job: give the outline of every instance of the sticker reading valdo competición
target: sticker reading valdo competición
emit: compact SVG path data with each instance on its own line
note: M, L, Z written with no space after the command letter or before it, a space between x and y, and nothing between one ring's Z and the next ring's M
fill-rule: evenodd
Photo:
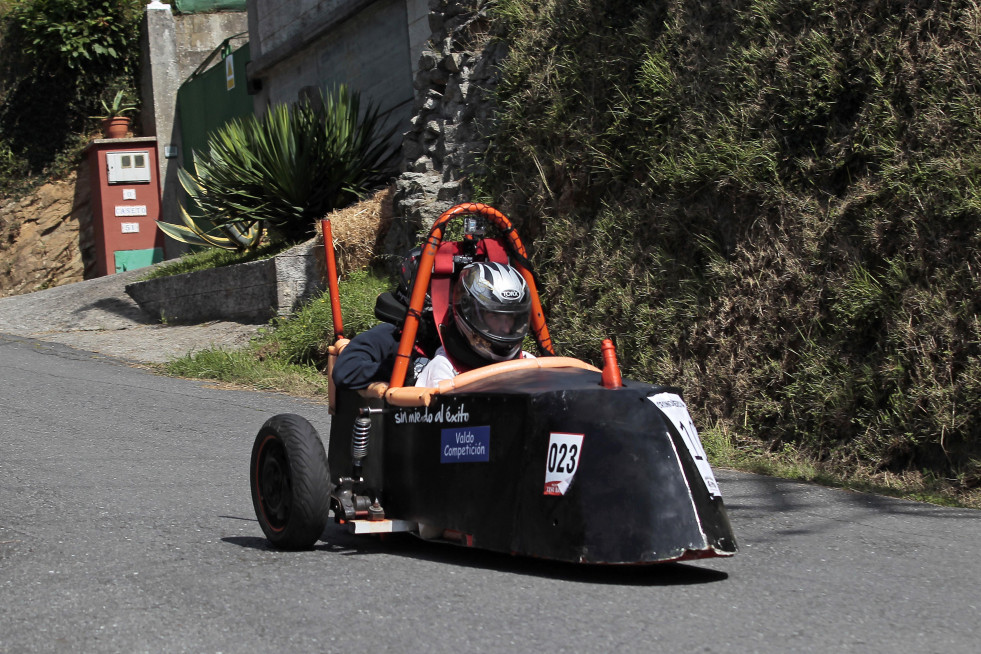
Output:
M468 426L466 427L450 428L441 430L441 463L488 462L490 453L490 426Z
M565 494L571 485L578 467L584 438L584 434L560 433L551 433L547 453L544 495L560 496Z

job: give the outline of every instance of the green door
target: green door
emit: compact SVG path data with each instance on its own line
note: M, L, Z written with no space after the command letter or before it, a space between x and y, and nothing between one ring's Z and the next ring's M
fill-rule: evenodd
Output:
M114 251L115 269L116 273L132 270L152 265L163 260L163 250L159 247L149 249L120 251Z
M250 58L250 48L247 42L236 51L225 51L217 64L203 72L195 74L180 86L177 97L178 113L182 137L183 168L193 171L194 151L206 152L208 134L226 123L230 119L254 114L252 97L247 92L245 67Z

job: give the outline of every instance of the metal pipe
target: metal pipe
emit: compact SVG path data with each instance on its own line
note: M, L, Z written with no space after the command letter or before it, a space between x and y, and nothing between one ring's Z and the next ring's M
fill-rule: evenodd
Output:
M331 307L334 337L335 341L343 336L343 323L339 296L338 277L331 227L329 218L321 221L324 243L327 280Z
M417 270L415 283L403 327L395 362L389 384L390 388L402 387L404 383L428 287L437 250L442 242L445 225L453 218L460 215L473 214L485 217L499 229L517 253L527 260L527 253L516 231L507 217L489 205L478 203L465 203L454 206L442 214L434 223L424 246ZM530 319L532 331L540 347L550 354L555 354L545 320L537 288L532 273L519 262L511 263L527 281L532 301L532 309Z
M602 371L602 384L605 388L612 389L622 388L622 379L616 356L614 344L611 339L605 339L602 343L602 353L604 364Z

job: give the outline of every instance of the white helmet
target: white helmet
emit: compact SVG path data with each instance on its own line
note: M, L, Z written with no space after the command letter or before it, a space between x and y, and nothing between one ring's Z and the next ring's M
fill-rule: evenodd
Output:
M510 266L494 262L482 262L468 265L462 270L455 285L453 295L453 313L456 326L476 354L492 361L502 361L512 359L516 356L528 331L531 305L531 297L527 284L519 272Z

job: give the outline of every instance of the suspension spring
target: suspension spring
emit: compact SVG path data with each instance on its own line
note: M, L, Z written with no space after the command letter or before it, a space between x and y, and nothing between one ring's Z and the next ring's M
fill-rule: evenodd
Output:
M371 424L370 418L364 417L358 417L354 423L352 434L352 458L357 462L366 457L368 449Z

